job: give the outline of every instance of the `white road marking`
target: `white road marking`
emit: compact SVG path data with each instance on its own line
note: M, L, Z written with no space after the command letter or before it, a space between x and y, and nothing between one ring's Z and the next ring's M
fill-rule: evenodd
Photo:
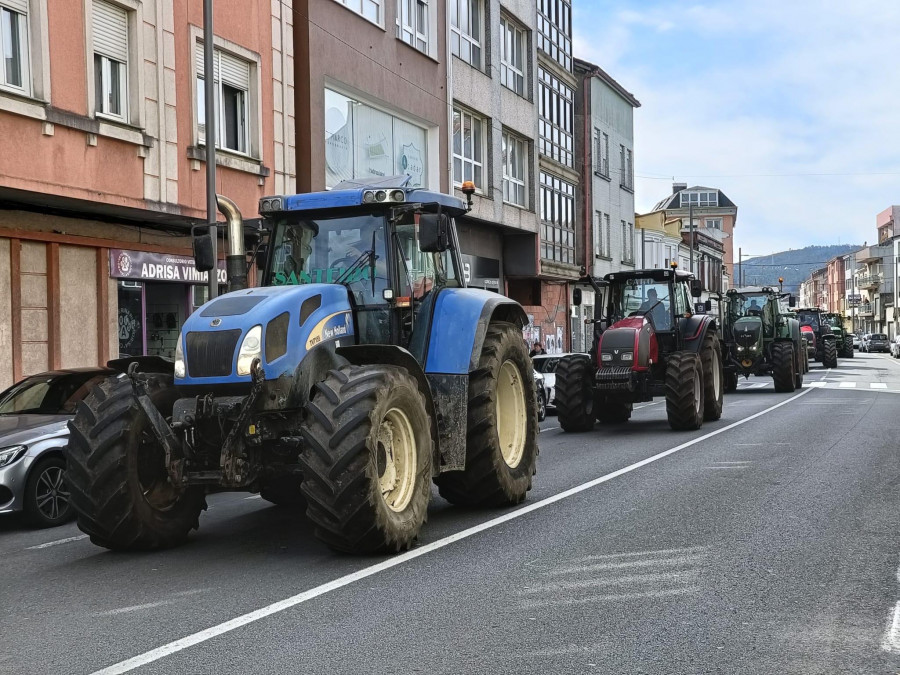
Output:
M839 387L840 388L855 388L858 384L854 381L843 381L845 382L840 382Z
M620 585L632 583L649 583L660 582L665 583L696 582L701 570L694 569L675 573L659 573L604 577L575 581L558 582L526 587L516 594L520 596L535 595L545 593L586 589L602 586Z
M625 552L606 554L596 554L568 560L569 563L597 560L606 560L624 558L663 556L674 554L686 555L700 553L707 549L703 546L692 546L694 547L663 549L659 549L642 551Z
M705 469L742 469L751 468L747 465L732 465L730 466L710 466L702 467Z
M637 410L655 405L657 405L665 401L654 401L656 402L652 402L637 406L636 406L632 409Z
M616 570L647 567L678 565L685 565L702 562L706 559L706 554L699 553L666 558L612 562L601 562L593 564L560 567L547 572L547 576L558 576L608 570Z
M887 627L881 643L881 648L885 651L896 653L900 652L900 601L895 606L891 615L890 615Z
M84 534L75 536L53 541L38 545L27 547L27 550L37 550L68 543L81 540L86 538L90 535Z
M887 383L870 383L870 388L873 389L887 389L888 387Z
M311 600L440 549L551 505L660 460L670 455L736 428L776 410L810 393L812 389L807 389L766 409L623 468L474 526L326 583L168 643L95 672L91 675L117 675L128 672L163 658Z
M562 598L545 601L535 601L523 603L522 608L533 608L549 606L568 606L586 604L597 602L614 601L649 598L649 599L665 597L693 592L700 590L700 586L689 586L691 587L669 589L665 590L614 594L608 594L571 598Z
M542 432L553 430L561 428L558 426L554 426L556 427L550 427L542 429L539 430L539 433L544 433Z
M244 498L244 500L250 500L261 499L261 495L257 494L253 495L251 495L247 497Z
M824 381L815 381L804 385L804 386L812 388L820 388L825 387L827 383Z
M164 605L171 604L173 600L162 600L159 601L129 606L101 612L96 613L95 616L115 616L121 614L152 608Z
M724 465L748 465L752 463L749 461L719 461L721 462L717 462L717 464Z

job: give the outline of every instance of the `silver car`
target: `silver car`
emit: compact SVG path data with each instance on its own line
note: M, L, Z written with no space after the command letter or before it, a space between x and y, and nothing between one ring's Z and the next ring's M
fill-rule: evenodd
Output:
M68 521L73 516L65 479L64 449L68 439L67 421L73 417L77 403L87 395L93 386L111 375L113 371L103 368L85 368L49 372L28 377L0 394L0 514L23 511L30 524L39 527L51 527Z

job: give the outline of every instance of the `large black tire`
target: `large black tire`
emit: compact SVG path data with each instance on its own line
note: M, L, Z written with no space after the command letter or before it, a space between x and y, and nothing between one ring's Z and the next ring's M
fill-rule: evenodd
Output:
M828 340L824 341L823 348L822 363L825 368L836 368L838 364L837 357L837 348L835 340Z
M734 393L737 389L739 378L737 372L733 371L726 371L724 377L724 389L725 393Z
M670 427L674 430L695 430L700 428L703 424L705 403L702 362L698 354L691 352L674 352L668 356L666 372L666 410Z
M633 403L607 398L597 403L597 418L601 423L608 424L621 424L627 422L631 417L633 410Z
M538 426L532 363L521 337L521 330L513 324L498 322L488 326L477 368L469 376L465 470L442 473L435 481L443 498L454 504L472 506L498 506L516 504L524 500L531 487L538 454Z
M260 495L263 499L278 506L299 510L306 507L307 501L301 490L302 480L301 476L286 474L269 480L260 487Z
M804 363L805 353L803 350L798 350L796 343L791 343L794 357L794 383L795 389L802 389L803 383L803 378L805 371Z
M411 547L427 517L433 456L432 422L429 418L425 399L415 380L405 368L392 366L347 366L329 372L323 381L317 384L306 408L301 431L306 446L300 458L303 475L302 490L308 502L307 515L314 525L316 536L332 548L350 553L397 552Z
M183 542L191 530L198 527L199 514L205 507L204 490L198 487L176 488L170 482L164 465L164 451L151 431L150 424L134 396L130 379L123 375L110 378L94 387L90 395L79 404L75 418L69 422L70 438L67 450L67 478L79 528L97 545L116 550L150 550L174 546ZM172 386L172 376L152 375L148 384L148 391L155 405L165 417L169 417L177 394Z
M541 422L546 419L546 400L545 402L546 395L544 389L540 387L540 390L536 392L537 402L537 407L538 421Z
M703 370L704 396L704 421L715 421L721 418L724 400L723 373L723 368L720 342L713 333L709 332L705 338L701 350L701 358Z
M62 457L56 455L42 458L32 466L29 472L24 494L24 510L26 518L32 526L40 528L54 527L69 521L75 516L71 506L69 489L65 477L66 464Z
M583 356L569 356L560 360L556 370L555 391L557 416L561 428L566 432L581 432L593 429L598 413L591 382L593 369L590 359Z
M795 389L795 365L793 351L793 345L788 342L777 342L772 345L773 378L776 392L793 392Z
M851 336L845 336L844 341L844 350L845 358L854 358L854 348L852 338Z

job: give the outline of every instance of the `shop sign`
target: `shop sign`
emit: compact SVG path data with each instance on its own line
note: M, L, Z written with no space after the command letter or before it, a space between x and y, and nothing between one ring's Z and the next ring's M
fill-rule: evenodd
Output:
M500 285L500 261L495 259L465 254L461 254L461 258L463 267L463 275L467 285L489 289L499 289Z
M110 278L195 284L207 283L208 273L197 271L194 261L191 257L175 254L155 253L117 249L110 249L109 256ZM227 278L224 261L218 261L218 280L220 284L227 283Z

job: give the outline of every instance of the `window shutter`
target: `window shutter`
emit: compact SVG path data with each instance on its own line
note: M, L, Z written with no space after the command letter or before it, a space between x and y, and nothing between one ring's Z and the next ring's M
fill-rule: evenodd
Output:
M94 0L93 4L92 19L93 43L94 52L98 53L123 63L128 63L128 18L125 10L101 0Z
M250 66L248 62L223 52L219 52L220 60L220 70L222 82L231 86L248 92L250 88Z
M23 14L27 14L28 6L28 0L3 0L1 4L5 7L21 13Z
M202 42L198 41L195 46L195 60L197 77L202 78L204 77L204 45ZM218 81L220 78L220 69L219 62L220 52L214 50L213 58L214 74L214 81Z

